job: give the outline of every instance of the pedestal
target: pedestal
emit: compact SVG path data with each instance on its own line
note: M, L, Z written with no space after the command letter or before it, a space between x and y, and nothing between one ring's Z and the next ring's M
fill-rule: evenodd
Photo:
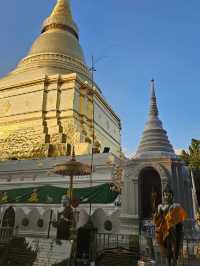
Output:
M139 235L139 217L136 215L121 214L120 217L120 232L121 234L130 235Z

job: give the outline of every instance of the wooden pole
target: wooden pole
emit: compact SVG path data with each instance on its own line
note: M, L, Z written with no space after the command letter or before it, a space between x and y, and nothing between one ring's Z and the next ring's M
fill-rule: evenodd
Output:
M72 205L73 193L73 176L70 176L70 189L69 187L70 191L70 207Z
M48 240L50 236L51 225L52 223L53 211L51 208L50 217L48 229L48 238L47 236Z

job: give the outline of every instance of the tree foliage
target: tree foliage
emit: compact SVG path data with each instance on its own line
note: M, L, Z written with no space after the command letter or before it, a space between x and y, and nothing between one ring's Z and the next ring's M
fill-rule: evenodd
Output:
M186 164L193 172L195 184L196 184L197 196L199 204L200 206L200 140L192 139L191 144L188 151L183 150L181 156L182 160L184 160Z
M191 144L188 151L183 150L181 156L181 158L185 161L186 165L188 165L190 169L192 169L196 172L200 172L200 140L192 139Z

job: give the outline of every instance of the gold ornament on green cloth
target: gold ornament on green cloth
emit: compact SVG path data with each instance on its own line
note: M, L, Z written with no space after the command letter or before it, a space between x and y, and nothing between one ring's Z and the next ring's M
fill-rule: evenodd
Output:
M29 203L37 203L39 201L37 191L38 190L34 189L30 196L30 198L28 200Z
M68 197L69 199L70 195L70 191L71 190L67 189L64 194L64 196Z
M2 204L3 203L7 203L8 201L8 197L6 192L0 192L0 203Z

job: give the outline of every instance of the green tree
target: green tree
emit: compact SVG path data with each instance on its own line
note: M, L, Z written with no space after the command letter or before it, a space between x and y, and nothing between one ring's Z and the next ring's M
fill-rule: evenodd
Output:
M189 151L187 151L183 150L181 156L181 157L190 168L196 171L200 171L200 140L192 139L191 145L189 147Z
M199 204L200 204L200 140L194 139L192 139L191 144L189 147L188 151L183 150L181 155L181 159L185 161L186 165L193 171L196 187L197 192L197 196Z

